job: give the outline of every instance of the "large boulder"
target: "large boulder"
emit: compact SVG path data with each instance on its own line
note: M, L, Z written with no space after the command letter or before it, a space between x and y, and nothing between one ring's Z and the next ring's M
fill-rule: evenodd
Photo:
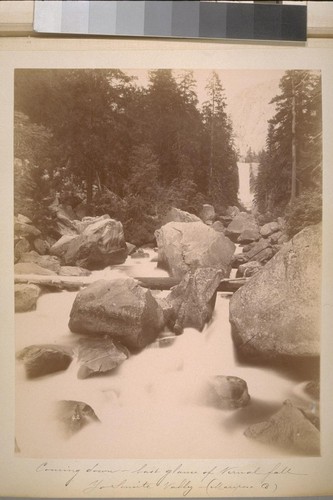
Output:
M257 236L258 228L257 224L253 215L245 212L241 212L234 217L232 221L228 226L225 233L232 241L237 242L241 235L247 230L251 230L251 234ZM246 238L242 238L242 241L247 242ZM247 236L245 233L245 237Z
M33 284L15 284L14 290L15 294L15 312L25 312L30 311L36 308L37 300L39 296L41 291L39 287Z
M201 221L201 219L195 215L185 211L179 209L174 207L172 207L166 214L163 218L163 225L168 223L171 222L196 222Z
M66 370L72 361L72 352L69 348L56 345L46 345L32 345L25 348L17 354L17 359L22 360L24 363L26 374L28 378L34 378L60 371Z
M76 297L70 315L69 328L73 332L91 335L107 335L125 346L132 351L138 351L156 339L159 333L163 329L164 323L163 311L157 303L149 290L139 286L138 282L131 278L119 278L111 281L107 280L98 280L79 292Z
M223 277L228 277L230 273L232 257L236 246L222 233L216 231L202 222L182 223L171 222L165 225L160 229L155 232L158 248L158 262L169 270L171 275L180 279L190 271L198 268L211 267L222 270Z
M314 226L310 226L299 233L278 252L265 266L260 273L258 273L234 294L230 301L230 319L234 341L242 354L266 359L270 357L315 357L320 355L320 323L321 311L320 300L321 278L321 224Z
M274 445L281 448L294 452L303 453L309 455L320 455L320 432L312 422L307 417L306 413L293 405L291 401L288 400L284 402L281 410L274 415L267 421L254 424L247 428L244 434L248 437L270 445Z
M43 268L47 269L56 273L58 273L60 269L60 264L59 260L56 256L46 255L40 255L35 251L31 251L21 255L20 260L21 263L34 263Z
M216 295L216 291L220 283L222 276L222 272L213 268L200 268L187 274L183 279L180 284L173 287L170 293L165 299L172 306L172 312L169 317L168 325L175 333L180 334L187 327L191 327L201 331L205 325L211 318L214 310Z
M63 245L59 245L55 251L55 244L51 250L53 254L56 252L61 254L64 265L69 266L77 265L91 270L98 269L102 269L110 265L121 264L127 259L127 248L124 236L122 224L118 221L108 218L101 217L94 222L89 223L83 230L81 234L73 238L69 239L63 240Z

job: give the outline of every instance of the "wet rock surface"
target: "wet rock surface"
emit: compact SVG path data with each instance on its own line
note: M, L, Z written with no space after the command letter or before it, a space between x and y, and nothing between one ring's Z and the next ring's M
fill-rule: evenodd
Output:
M15 298L15 312L25 312L33 310L36 308L37 300L41 292L40 288L38 286L31 284L17 284L14 286Z
M34 378L61 371L66 370L72 361L72 353L71 349L55 345L32 345L25 348L17 353L17 359L23 361L25 368L27 378Z
M182 333L184 328L189 327L202 331L205 325L211 318L214 310L217 286L218 287L222 277L222 272L212 268L202 268L188 273L183 279L180 284L172 288L171 292L166 298L166 302L171 305L171 312L168 313L168 325L172 330L178 334Z
M271 261L266 264L262 271L254 276L234 294L230 301L230 319L234 341L239 351L246 356L250 356L266 358L283 356L296 357L315 357L320 355L320 322L321 308L319 295L321 270L321 225L308 227L299 233L275 255Z
M78 359L80 366L77 377L83 379L90 377L107 373L113 370L126 360L129 356L129 353L127 349L119 344L117 345L108 338L92 339L86 338L88 339L81 339L78 346Z
M210 378L206 388L206 404L221 409L234 409L246 407L250 401L247 384L243 379L235 376L229 376L217 375Z
M62 426L65 435L69 437L74 434L75 434L87 425L91 423L95 423L100 421L96 414L91 406L81 401L65 400L57 402L56 411L57 418L60 422Z
M231 266L231 262L235 249L235 245L222 233L216 231L202 222L182 223L171 222L165 225L159 230L155 232L158 248L158 258L160 265L169 269L171 275L180 279L190 271L199 268L209 267L220 269L223 273L223 277L229 277Z
M266 421L254 424L247 428L244 434L247 438L256 439L263 443L270 444L296 452L316 456L320 454L320 432L306 416L303 411L294 406L290 400L284 402L281 410Z
M163 328L164 324L163 311L157 303L149 290L142 287L133 278L119 278L111 281L107 280L98 280L79 292L76 297L70 315L69 328L73 332L91 335L105 334L124 345L130 350L140 350L155 339Z

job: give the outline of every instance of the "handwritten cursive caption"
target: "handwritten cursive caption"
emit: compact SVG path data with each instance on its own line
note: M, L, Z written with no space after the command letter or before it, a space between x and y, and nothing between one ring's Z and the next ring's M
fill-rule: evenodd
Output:
M169 468L144 463L140 466L126 469L118 468L105 468L98 463L90 467L78 468L69 465L60 468L53 466L51 462L46 461L39 464L35 470L36 474L56 474L65 488L75 488L85 495L98 494L102 496L114 496L122 492L124 496L131 491L131 497L134 493L151 495L159 492L173 496L191 497L194 493L198 493L202 496L231 496L248 492L248 496L261 488L265 494L275 494L284 480L296 480L308 475L283 463L276 463L271 466L221 466L215 465L202 470L192 469L182 463L178 463L175 467Z

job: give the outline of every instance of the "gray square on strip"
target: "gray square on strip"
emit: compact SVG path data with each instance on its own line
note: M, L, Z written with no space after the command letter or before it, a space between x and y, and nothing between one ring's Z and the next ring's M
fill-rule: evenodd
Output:
M82 1L62 1L62 12L61 33L88 33L89 17L89 1L86 0Z
M200 18L199 37L226 38L227 14L227 5L218 3L208 2L200 2Z
M145 35L164 36L171 36L172 30L172 1L164 1L158 0L156 1L147 1L145 4L145 16L144 33Z
M173 1L172 14L172 35L182 37L198 37L199 35L200 1L188 1Z
M99 34L114 35L116 31L117 1L94 0L90 2L89 13L89 34Z
M54 1L49 1L47 2L38 0L35 2L34 15L34 30L38 32L57 33L61 33L62 11L62 2Z
M128 1L117 1L117 6L116 34L121 35L144 35L144 23L145 1Z

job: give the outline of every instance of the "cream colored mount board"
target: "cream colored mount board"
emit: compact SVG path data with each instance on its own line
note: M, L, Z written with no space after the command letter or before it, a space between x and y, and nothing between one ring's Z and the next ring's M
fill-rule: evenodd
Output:
M34 4L33 0L11 0L0 2L0 35L5 36L25 36L34 34L33 28ZM284 0L285 5L294 3L301 4L306 4L308 8L308 37L333 37L333 2L327 1L289 2ZM48 3L58 3L59 0L48 0Z
M309 40L306 46L287 47L265 45L180 42L122 40L17 38L3 37L0 41L0 107L2 111L1 132L0 234L1 238L0 255L2 279L0 307L1 326L0 373L1 394L0 433L1 448L0 465L0 496L56 498L150 498L269 497L328 496L333 493L333 435L332 418L333 410L332 387L333 380L332 365L333 351L332 320L333 274L332 270L333 240L332 222L333 208L333 143L332 139L333 107L333 39ZM156 68L193 69L197 71L271 71L291 69L314 69L322 72L323 119L324 226L322 293L321 361L321 454L315 457L276 455L254 456L245 448L232 446L228 449L221 447L219 456L211 458L199 447L192 458L152 456L148 458L102 457L102 450L109 435L101 437L99 429L99 443L84 454L79 439L73 441L59 452L52 450L44 428L34 429L35 434L31 432L31 426L35 426L29 411L22 413L19 407L15 409L15 350L13 288L12 212L13 202L12 178L13 156L13 100L14 72L15 68L112 68L145 70ZM29 441L29 453L22 457L14 448L15 422L18 418L27 427L23 438ZM33 412L36 407L45 413L43 401L35 397L39 392L37 382L31 384L28 391L22 394ZM164 431L168 440L183 442L188 428L184 426L184 434L174 435L174 416L169 412L171 421L166 421ZM141 421L132 421L140 434L148 417L151 423L154 418L143 411ZM45 452L41 455L35 447L34 436L40 440L45 433ZM204 442L208 427L203 419L201 430L196 437ZM155 441L161 436L156 436L146 443L147 451L155 449ZM70 385L54 385L54 391L71 390ZM187 422L189 427L196 423L190 413ZM53 320L55 326L60 319L56 315Z

